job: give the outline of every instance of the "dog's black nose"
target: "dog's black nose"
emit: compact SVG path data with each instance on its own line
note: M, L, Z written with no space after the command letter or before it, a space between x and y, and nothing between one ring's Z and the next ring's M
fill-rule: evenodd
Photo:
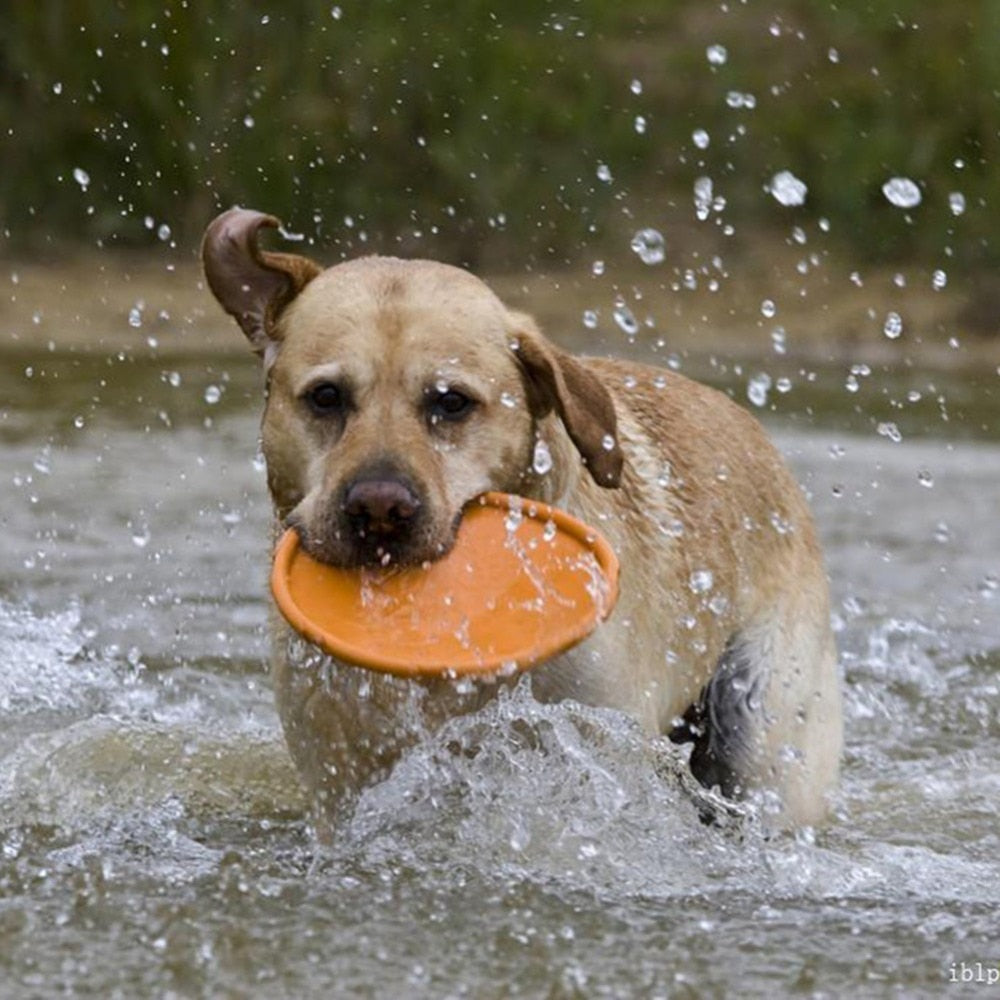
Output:
M344 498L343 507L344 512L358 532L368 537L375 536L386 538L397 536L405 532L411 525L421 506L419 498L409 486L399 480L389 479L364 479L356 481L349 486Z

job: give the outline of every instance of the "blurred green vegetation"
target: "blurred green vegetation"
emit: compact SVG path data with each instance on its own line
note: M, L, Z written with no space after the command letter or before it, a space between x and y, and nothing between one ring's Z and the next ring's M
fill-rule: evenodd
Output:
M700 225L745 228L826 222L832 235L863 256L976 266L997 263L1000 245L991 232L999 191L1000 0L871 0L853 5L802 0L717 4L696 0L463 0L354 0L239 4L210 0L12 0L0 21L0 126L4 139L0 189L0 221L8 247L79 241L134 245L165 240L192 247L210 216L236 202L280 214L289 229L348 254L364 248L438 254L471 264L573 260L582 251L647 225L695 224L693 182L706 175L723 198ZM766 191L770 177L787 169L809 187L804 206L783 207ZM881 187L893 175L915 180L923 200L909 211L889 204ZM709 45L724 46L725 61L705 57ZM703 149L691 136L700 128L709 136Z

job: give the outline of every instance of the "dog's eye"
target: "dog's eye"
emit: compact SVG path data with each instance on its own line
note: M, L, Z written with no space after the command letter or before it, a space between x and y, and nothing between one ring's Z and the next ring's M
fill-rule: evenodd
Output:
M472 398L457 390L449 389L432 395L429 406L429 412L432 421L457 421L465 418L475 406L475 402Z
M305 397L312 410L319 415L327 415L341 411L344 405L344 397L340 388L332 382L321 382L309 389Z

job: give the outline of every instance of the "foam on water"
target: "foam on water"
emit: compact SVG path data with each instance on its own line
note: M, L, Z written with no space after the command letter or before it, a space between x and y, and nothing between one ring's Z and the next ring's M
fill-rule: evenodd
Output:
M10 715L20 715L43 710L66 711L80 708L99 699L114 684L113 672L107 663L87 661L83 654L84 643L80 633L80 616L78 607L72 606L64 611L41 617L34 616L27 609L11 606L0 600L0 711Z

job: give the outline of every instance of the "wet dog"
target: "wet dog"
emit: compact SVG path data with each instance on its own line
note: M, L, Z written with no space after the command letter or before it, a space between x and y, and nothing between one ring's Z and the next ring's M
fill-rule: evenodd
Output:
M279 223L263 213L235 208L218 217L206 231L202 257L209 286L224 309L236 319L265 366L267 391L261 438L277 526L294 525L312 556L345 567L422 564L449 551L465 504L487 489L551 502L602 528L622 562L621 597L615 613L589 639L532 671L534 696L612 707L632 715L648 732L691 744L690 768L701 783L734 798L760 793L781 826L820 821L840 769L841 705L826 576L809 509L797 484L755 420L726 396L671 372L618 360L577 358L545 339L528 316L507 309L483 282L461 269L429 261L369 256L324 269L306 257L260 249L260 230ZM315 801L319 828L328 827L359 787L385 773L402 751L447 717L480 706L496 685L402 680L342 665L304 643L273 614L273 678L279 711L292 756Z

